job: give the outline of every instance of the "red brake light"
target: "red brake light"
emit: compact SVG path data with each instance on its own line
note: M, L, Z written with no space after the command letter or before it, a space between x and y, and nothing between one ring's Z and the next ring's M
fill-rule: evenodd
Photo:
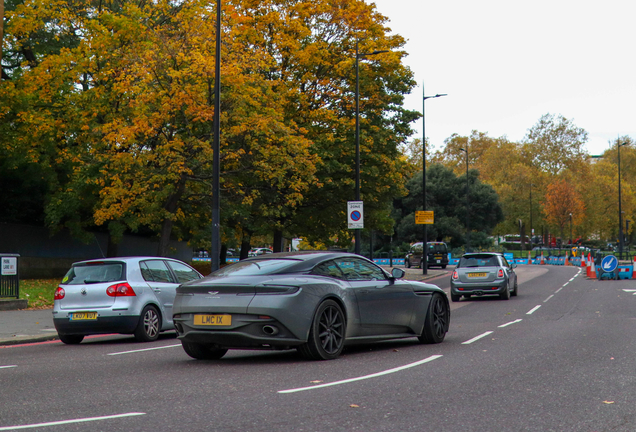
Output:
M62 287L58 287L55 292L54 295L54 300L60 300L64 298L65 296L65 291Z
M108 296L114 297L137 296L131 286L127 283L118 283L108 287L106 292Z
M504 273L503 269L499 269L498 272L497 276L498 278L502 278L504 277Z
M456 279L454 280L458 279L458 274L457 270L454 270L453 274L452 275L452 279Z

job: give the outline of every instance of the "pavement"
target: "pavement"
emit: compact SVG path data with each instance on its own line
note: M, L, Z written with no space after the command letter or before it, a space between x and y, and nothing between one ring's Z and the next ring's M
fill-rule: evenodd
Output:
M59 339L53 323L52 312L52 308L49 309L33 310L26 309L20 310L0 310L0 347L10 345L40 342ZM412 268L407 269L402 266L394 266L402 269L406 272L405 279L412 280L423 281L447 274L450 275L449 270L432 269L428 269L427 275L422 275L422 269ZM381 266L390 272L391 266Z

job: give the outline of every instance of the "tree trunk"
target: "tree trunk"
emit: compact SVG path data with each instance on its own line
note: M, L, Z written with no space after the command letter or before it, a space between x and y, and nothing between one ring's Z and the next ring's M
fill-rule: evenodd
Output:
M227 264L227 249L228 249L226 244L222 244L221 246L220 253L220 265L223 266Z
M283 244L284 240L282 231L277 229L274 233L273 247L273 251L274 253L283 251Z
M157 256L167 257L172 225L173 227L173 220L169 218L165 218L162 223L161 230L157 252ZM185 191L186 179L185 174L182 174L179 180L175 193L169 196L163 208L171 215L175 213L178 207L179 201Z
M118 243L115 243L113 237L109 232L107 246L106 257L110 258L113 257L117 257L118 255Z
M248 258L249 251L251 250L250 238L248 237L244 237L241 243L240 257L240 261L241 260Z

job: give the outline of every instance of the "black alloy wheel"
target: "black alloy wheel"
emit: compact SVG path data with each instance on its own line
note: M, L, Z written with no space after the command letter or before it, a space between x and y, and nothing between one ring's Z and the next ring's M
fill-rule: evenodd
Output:
M511 294L511 296L517 296L518 292L518 283L516 279L515 280L514 289Z
M406 268L410 268L411 266L410 260L407 257L405 261L405 266Z
M445 336L448 331L450 323L450 309L448 304L441 294L435 293L432 297L429 306L422 333L418 338L421 343L430 344L440 343L444 340Z
M346 326L344 314L339 304L332 300L325 300L319 306L316 312L311 326L307 343L300 346L298 350L305 358L315 360L329 360L337 358L343 350L345 337Z
M503 300L509 300L511 295L510 292L508 285L506 284L504 292L500 294L500 299Z
M138 342L148 342L156 340L159 335L161 324L161 318L157 310L154 306L148 305L143 310L138 324L134 334Z
M187 342L182 340L182 346L185 352L191 357L195 359L202 360L217 360L221 358L226 354L228 350L224 348L221 348L216 345L212 344L206 344Z
M84 335L61 335L60 333L59 337L61 341L65 344L76 345L74 344L79 344L83 341Z
M459 302L461 298L461 295L456 295L451 293L451 301L454 302Z

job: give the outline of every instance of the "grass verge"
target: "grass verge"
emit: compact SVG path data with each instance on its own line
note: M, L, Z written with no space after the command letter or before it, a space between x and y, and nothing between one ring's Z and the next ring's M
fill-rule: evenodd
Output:
M19 289L20 299L24 299L28 300L28 309L34 310L37 309L45 309L53 307L53 301L54 293L59 283L58 279L30 279L26 280L20 280L20 287Z

